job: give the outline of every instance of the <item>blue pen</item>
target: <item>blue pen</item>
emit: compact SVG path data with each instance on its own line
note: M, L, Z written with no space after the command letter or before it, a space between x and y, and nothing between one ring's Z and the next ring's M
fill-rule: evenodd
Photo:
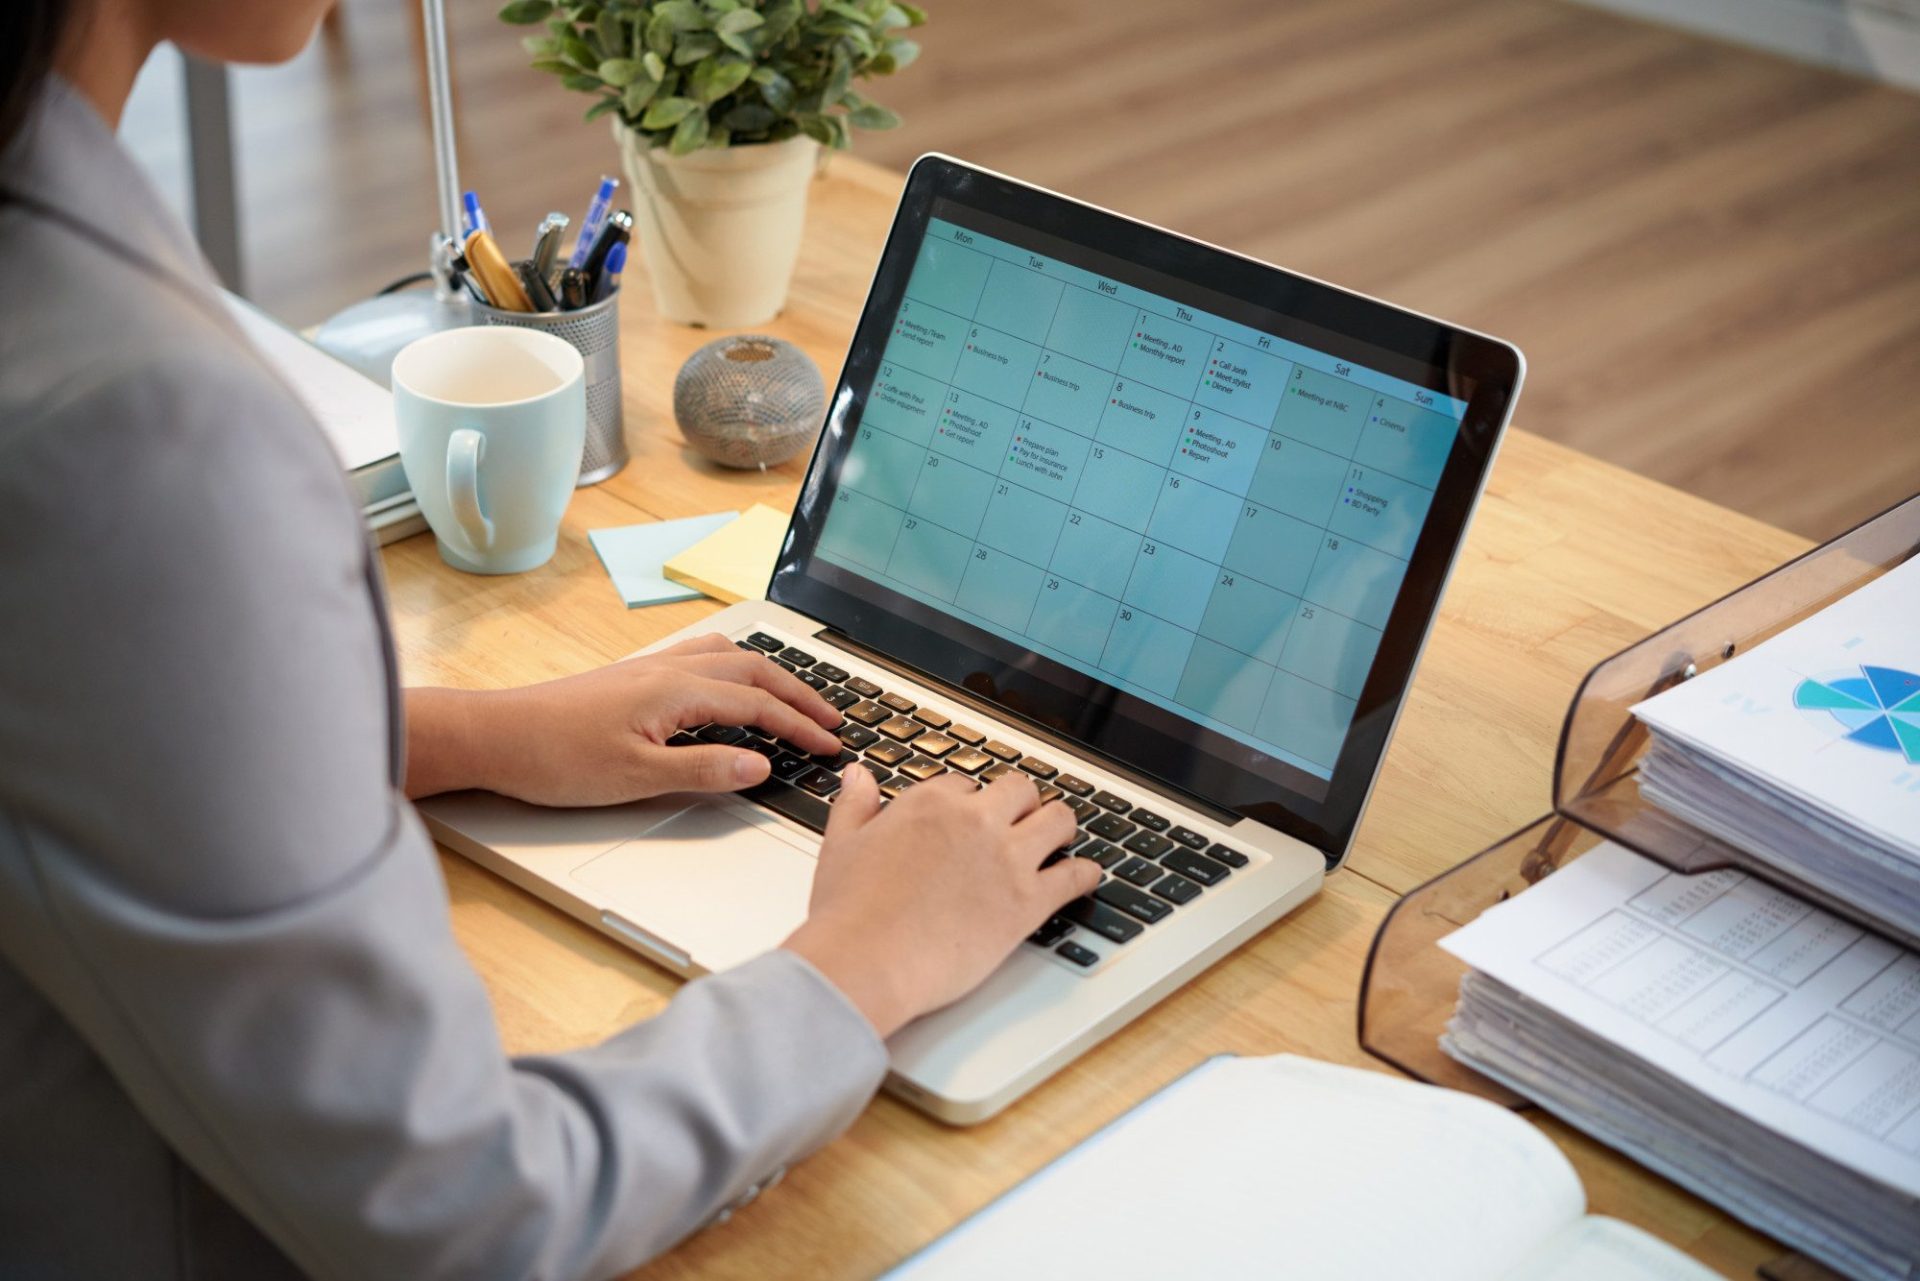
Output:
M591 301L596 303L610 296L618 290L620 276L624 268L628 252L628 245L624 243L617 243L609 250L598 282L593 292Z
M463 194L464 218L463 236L470 236L475 230L491 232L490 224L478 200L477 193L470 190Z
M596 193L581 224L577 240L568 265L577 268L583 268L610 209L613 196L619 180L611 176L603 175Z

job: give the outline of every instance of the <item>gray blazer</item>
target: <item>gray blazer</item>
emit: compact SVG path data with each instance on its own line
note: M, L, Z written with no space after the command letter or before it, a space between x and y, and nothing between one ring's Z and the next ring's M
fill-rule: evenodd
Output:
M807 963L784 951L687 986L664 1014L579 1053L511 1060L503 1053L485 993L455 942L430 842L399 789L404 740L379 573L342 474L316 426L226 320L202 259L84 100L58 83L0 166L0 721L0 1277L31 1278L576 1278L618 1274L668 1247L851 1123L884 1075L885 1049L855 1009Z

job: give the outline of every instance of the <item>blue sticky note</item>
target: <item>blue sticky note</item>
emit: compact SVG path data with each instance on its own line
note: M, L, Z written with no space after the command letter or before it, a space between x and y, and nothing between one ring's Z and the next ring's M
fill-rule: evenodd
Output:
M739 513L730 511L684 519L589 531L590 541L628 608L693 599L702 595L698 590L665 578L661 570L665 562L738 518Z

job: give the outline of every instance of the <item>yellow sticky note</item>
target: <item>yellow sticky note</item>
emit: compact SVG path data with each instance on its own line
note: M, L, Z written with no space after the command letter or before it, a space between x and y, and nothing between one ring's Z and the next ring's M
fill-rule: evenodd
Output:
M726 603L763 598L789 524L788 514L758 503L730 523L663 563L663 576Z

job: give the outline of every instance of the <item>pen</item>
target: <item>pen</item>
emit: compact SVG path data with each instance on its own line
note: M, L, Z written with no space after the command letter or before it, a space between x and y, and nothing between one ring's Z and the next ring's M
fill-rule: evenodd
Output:
M470 190L463 194L464 222L464 230L469 236L475 231L490 231L490 224L478 200L477 193Z
M631 214L622 210L610 214L597 236L582 267L587 276L586 286L589 297L597 296L598 281L608 257L615 245L629 243L633 221Z
M597 303L617 292L619 285L619 278L624 268L628 252L628 243L616 243L609 252L602 272L593 290L591 301Z
M580 268L568 266L561 273L560 301L564 310L575 310L587 305L588 300L587 279L586 275Z
M555 211L548 214L539 224L531 257L535 271L550 282L554 277L561 237L570 221L567 214Z
M523 260L514 264L517 275L536 311L541 312L554 312L560 310L559 305L546 278L539 270L534 260Z
M610 209L613 196L619 180L609 175L603 175L580 228L578 237L568 265L577 268L583 267Z
M508 262L489 233L483 230L474 230L467 238L465 252L474 274L494 307L508 311L532 312L534 307L512 266Z

